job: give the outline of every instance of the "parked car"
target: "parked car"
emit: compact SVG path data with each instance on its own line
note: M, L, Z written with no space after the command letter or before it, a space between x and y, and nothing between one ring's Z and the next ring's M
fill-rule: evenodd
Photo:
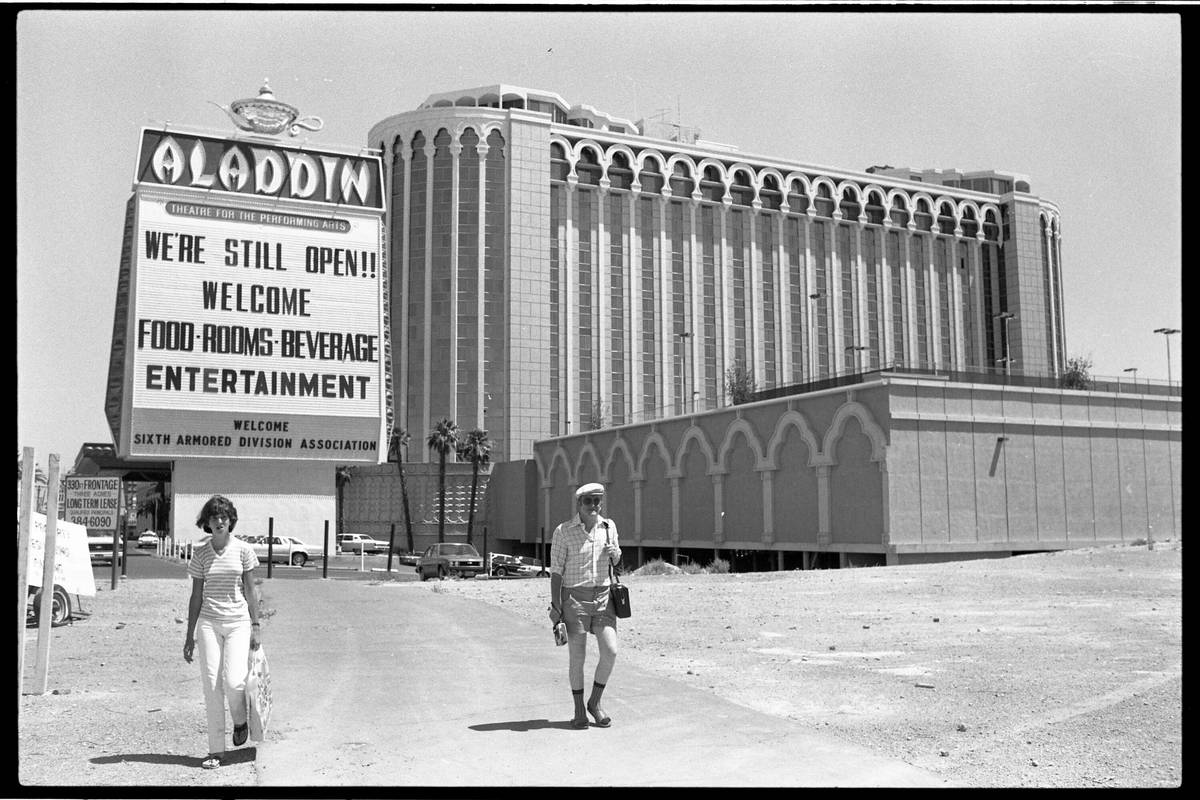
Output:
M280 562L297 566L302 566L309 561L322 556L321 550L306 545L294 537L277 535L272 538L265 535L252 535L242 539L251 546L259 558L264 561L270 556L274 562Z
M503 554L493 554L491 565L491 575L498 577L512 576L525 577L532 577L537 575L541 570L540 562L535 559L529 559Z
M344 552L386 553L389 546L387 542L376 539L369 535L354 533L340 534L337 538L338 547Z
M407 551L396 551L395 555L401 565L415 566L418 562L420 558L420 554Z
M528 568L533 576L548 578L550 573L544 566L541 560L533 557L520 557L521 562Z
M144 531L139 537L137 541L138 548L144 548L157 549L160 540L158 534L153 531Z
M416 566L416 571L422 581L432 577L444 578L448 576L461 576L467 578L472 578L484 569L483 559L472 545L461 543L439 543L430 546L421 556Z
M112 562L112 532L88 529L87 538L90 559L92 564ZM124 557L124 535L118 537L117 552L117 560L119 565Z

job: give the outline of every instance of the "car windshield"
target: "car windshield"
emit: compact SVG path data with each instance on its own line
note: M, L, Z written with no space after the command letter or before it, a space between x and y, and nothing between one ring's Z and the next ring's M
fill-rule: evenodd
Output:
M445 555L472 556L478 556L478 553L473 546L464 544L450 544L442 546L441 553Z

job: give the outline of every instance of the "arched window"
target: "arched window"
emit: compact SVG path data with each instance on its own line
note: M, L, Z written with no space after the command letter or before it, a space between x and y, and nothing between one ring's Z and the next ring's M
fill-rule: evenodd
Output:
M848 221L857 221L862 211L862 207L855 189L847 187L843 192L839 207L842 213L843 220Z
M664 183L664 177L662 171L662 165L656 158L652 157L645 160L638 176L639 182L644 193L657 194L661 193Z
M612 189L627 190L631 188L633 177L633 171L625 154L620 152L613 153L612 162L608 169L608 175Z
M783 197L776 177L769 174L764 176L762 185L759 195L763 208L774 210L778 210L782 207Z
M700 190L704 200L716 202L721 202L725 192L724 184L721 180L719 172L716 166L709 165L704 168L701 180Z
M889 212L889 217L896 226L902 227L907 226L909 219L909 213L906 201L904 197L896 194L893 198L893 204Z
M570 168L569 163L566 158L565 152L561 144L555 142L551 144L550 152L551 156L551 180L560 181L566 181Z
M680 198L680 197L687 198L691 196L695 185L687 167L683 162L676 162L674 166L670 181L670 186L673 197Z
M743 169L739 169L734 171L731 184L729 191L735 205L749 207L754 199L754 191L749 173Z
M940 233L947 235L953 235L956 225L953 209L949 203L942 203L939 210L938 224L940 229Z
M873 190L867 193L867 199L866 212L869 224L876 225L882 225L885 214L882 195L877 190Z
M593 149L589 147L583 147L580 152L580 157L576 164L576 171L580 184L593 185L599 185L600 178L602 173L602 168Z
M928 232L931 228L933 221L933 216L931 212L927 201L923 199L917 199L915 206L914 220L917 231Z
M832 218L833 212L835 205L831 191L828 185L823 182L817 185L814 204L816 213L819 217Z
M798 181L792 181L789 186L788 201L789 209L791 213L806 213L809 205L808 198L804 191L804 186Z
M979 230L979 224L976 217L974 209L970 206L965 206L963 212L963 218L961 222L964 237L973 238L976 236Z

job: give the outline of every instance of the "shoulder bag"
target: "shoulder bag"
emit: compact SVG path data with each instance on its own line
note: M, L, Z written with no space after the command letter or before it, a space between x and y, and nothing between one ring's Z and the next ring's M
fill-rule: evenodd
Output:
M609 571L613 582L610 586L609 595L614 608L615 615L619 618L629 618L631 614L630 598L628 588L620 582L610 558ZM604 524L606 532L606 543L609 541L607 520Z

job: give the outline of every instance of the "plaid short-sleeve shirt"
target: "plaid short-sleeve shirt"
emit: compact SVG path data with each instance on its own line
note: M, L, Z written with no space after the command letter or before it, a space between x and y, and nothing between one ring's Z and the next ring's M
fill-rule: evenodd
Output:
M618 554L613 561L620 563L619 542L617 528L612 520L601 517L590 535L580 520L576 517L557 526L553 533L550 560L550 571L562 575L564 587L586 586L604 586L610 583L609 562L604 553L604 546L607 540L618 547Z

